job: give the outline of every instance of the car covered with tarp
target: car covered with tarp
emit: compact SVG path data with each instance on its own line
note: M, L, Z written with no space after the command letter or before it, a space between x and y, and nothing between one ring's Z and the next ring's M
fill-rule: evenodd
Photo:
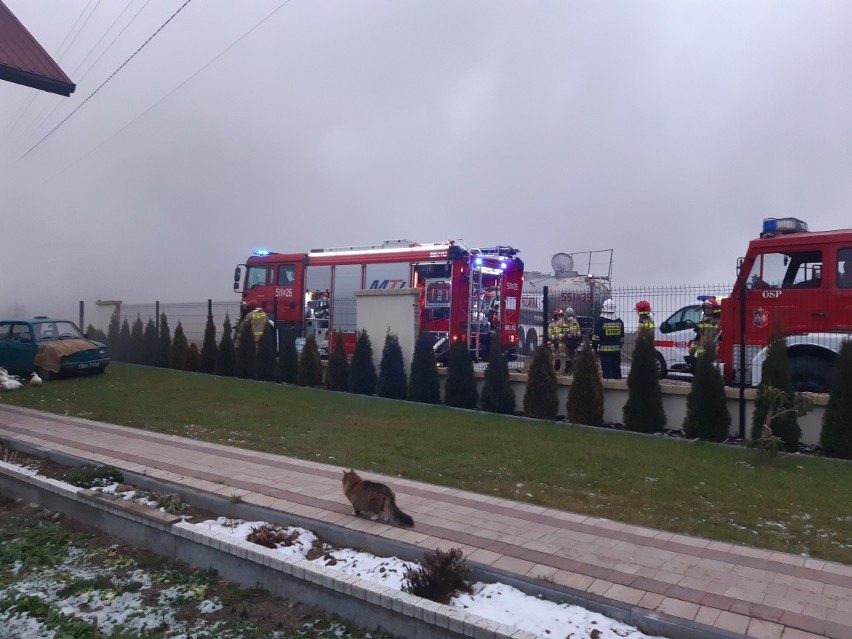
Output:
M28 319L0 319L0 366L11 373L27 375L35 371L44 379L64 375L99 373L104 371L110 362L106 345L89 339L72 321L41 316Z

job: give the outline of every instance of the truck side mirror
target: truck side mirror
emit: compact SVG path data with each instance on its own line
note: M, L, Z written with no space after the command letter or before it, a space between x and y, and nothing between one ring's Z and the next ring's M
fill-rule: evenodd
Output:
M235 269L234 274L234 280L233 287L234 291L239 292L241 279L242 277L241 270L241 266L238 265Z

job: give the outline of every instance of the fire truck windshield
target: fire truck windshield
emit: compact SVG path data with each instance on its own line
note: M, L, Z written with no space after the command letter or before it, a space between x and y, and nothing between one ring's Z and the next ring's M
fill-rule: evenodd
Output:
M820 251L809 250L784 253L767 253L757 256L748 279L748 288L753 289L779 288L783 289L794 288L820 288L822 273L822 255Z
M249 266L246 278L246 290L250 290L260 285L265 285L267 282L267 267L265 266Z

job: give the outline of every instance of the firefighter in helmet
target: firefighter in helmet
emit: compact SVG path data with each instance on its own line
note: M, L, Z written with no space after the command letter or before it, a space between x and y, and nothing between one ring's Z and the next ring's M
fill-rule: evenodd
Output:
M699 298L702 302L702 315L695 329L696 336L690 345L690 364L694 365L698 357L708 354L716 355L716 341L720 328L720 318L721 308L716 296L703 296Z
M653 318L651 304L645 300L641 300L635 305L635 310L638 315L638 328L640 332L643 331L653 333L655 329L655 323Z
M553 312L551 321L548 327L548 338L553 354L555 371L559 372L565 359L565 343L563 339L564 321L564 314L562 308L556 308Z
M615 303L612 299L608 299L603 302L600 315L595 322L592 341L593 347L598 353L603 379L621 379L621 352L624 340L624 325L622 320L617 316Z
M235 332L236 337L235 341L239 342L239 333L245 325L250 327L256 342L263 336L263 332L266 328L266 324L272 322L268 314L261 308L256 307L252 310L247 310L252 307L247 306L242 309L242 316L237 324Z
M562 337L565 348L565 364L563 373L568 374L573 372L573 366L576 356L576 352L582 341L582 330L573 308L569 307L564 310Z

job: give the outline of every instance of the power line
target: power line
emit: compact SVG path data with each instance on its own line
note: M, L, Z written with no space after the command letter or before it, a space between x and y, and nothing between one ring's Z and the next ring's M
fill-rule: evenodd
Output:
M74 164L76 165L82 160L88 157L93 153L151 111L157 106L177 92L252 33L290 2L290 0L283 0L280 5L273 10L247 31L174 88L135 117L121 128L83 155L75 160ZM66 169L62 169L53 174L55 176L62 172ZM26 154L19 159L20 161Z
M89 8L94 0L89 0L89 1L80 14L72 27L66 35L59 47L57 51L58 60L61 61L63 56L65 55L73 42L77 37L83 27L88 21L94 11L94 8L90 12ZM83 19L88 11L88 15L84 21ZM79 27L81 20L83 20L83 24ZM100 0L98 2L100 5Z
M147 0L135 14L89 67L82 76L76 79L77 84L80 85L87 75L112 47L123 34L135 21L151 0ZM83 60L78 65L72 73L72 77L76 76L76 72L93 53L97 47L129 8L135 0L130 0L124 9L107 29L95 45L90 50ZM50 106L49 102L38 116L38 122L33 128L37 131L41 128L63 103L62 101L55 101L49 112L45 113Z
M77 112L91 99L116 75L155 37L193 0L185 0L185 2L132 54L99 86L79 105L34 145L16 160L19 161L23 159L39 146Z
M95 44L91 47L89 51L75 68L72 74L76 75L77 72L94 52L100 44L128 10L135 0L129 0L124 8L107 28ZM110 43L97 59L78 80L78 82L82 80L89 71L111 47L124 32L135 20L148 4L151 0L147 0L145 3Z
M82 24L74 35L68 43L66 49L59 55L64 57L71 48L79 36L81 34L92 17L97 10L102 1L103 0L97 0L97 2L88 15Z

